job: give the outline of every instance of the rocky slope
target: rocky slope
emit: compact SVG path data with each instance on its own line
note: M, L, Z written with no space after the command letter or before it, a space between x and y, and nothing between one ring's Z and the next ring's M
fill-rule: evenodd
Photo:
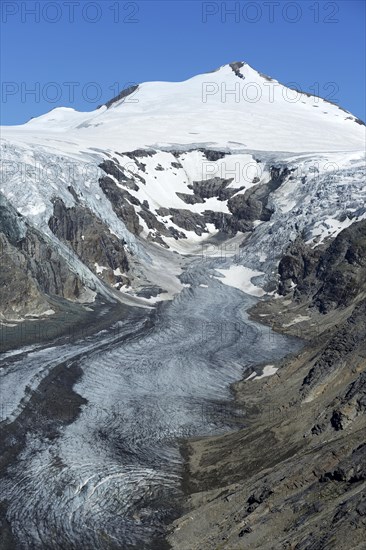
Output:
M300 237L291 244L279 264L279 274L280 278L279 289L280 294L285 295L293 289L293 295L298 300L310 298L312 303L322 313L327 313L333 309L346 306L363 296L366 282L366 244L365 240L366 222L364 221L355 224L341 232L323 252L321 248L315 249L309 249Z
M235 397L247 427L224 436L189 442L186 446L187 461L186 490L189 496L186 515L177 521L169 538L173 548L208 549L215 548L240 549L335 549L350 550L363 548L366 522L366 338L366 270L363 251L366 245L366 225L363 221L343 231L321 252L314 254L314 250L297 241L279 263L280 287L282 293L289 278L296 286L293 299L287 297L262 303L252 311L253 315L285 332L293 332L296 326L309 341L301 353L282 362L275 376L268 378L251 377L235 385ZM316 324L316 335L308 328ZM346 286L345 280L354 282Z
M94 299L93 293L83 285L81 278L70 270L65 262L55 249L54 244L48 240L38 231L29 225L26 219L17 213L4 197L0 195L0 236L1 246L0 250L1 258L0 281L0 300L1 306L0 317L10 320L16 319L20 316L35 316L47 313L50 309L50 305L47 299L48 295L57 296L70 300L86 302Z

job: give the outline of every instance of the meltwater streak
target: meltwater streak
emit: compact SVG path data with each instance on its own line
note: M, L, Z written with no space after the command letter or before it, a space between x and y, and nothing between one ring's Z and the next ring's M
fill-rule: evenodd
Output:
M184 274L184 281L189 285L172 302L160 304L155 326L124 342L110 343L105 350L88 350L77 362L84 373L73 389L87 401L76 420L62 429L59 437L50 440L36 433L29 437L22 453L0 485L3 498L8 502L7 517L20 549L39 548L77 550L84 548L112 549L151 548L151 541L164 533L164 526L173 516L175 503L179 501L182 463L177 438L220 432L230 423L219 415L219 404L230 399L229 384L241 378L246 365L276 360L299 347L298 341L275 333L247 318L246 310L254 303L254 299L212 277L215 260L204 262L195 260ZM38 356L39 368L42 371L42 357Z

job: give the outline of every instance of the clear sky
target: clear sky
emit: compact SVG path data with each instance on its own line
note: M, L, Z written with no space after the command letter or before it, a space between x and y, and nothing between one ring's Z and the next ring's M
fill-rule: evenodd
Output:
M277 0L249 1L140 1L114 0L92 1L77 0L13 1L1 0L1 120L3 124L20 124L57 106L69 106L79 110L90 111L117 94L118 90L134 83L155 80L179 81L214 69L229 62L243 60L258 70L286 84L292 83L302 90L331 99L365 121L365 4L364 0L329 1L301 0L294 2Z

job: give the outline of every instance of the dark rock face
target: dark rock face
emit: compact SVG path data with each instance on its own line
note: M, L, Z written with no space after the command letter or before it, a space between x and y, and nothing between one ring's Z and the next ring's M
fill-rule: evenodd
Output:
M116 214L124 223L129 231L135 235L139 235L142 230L142 227L139 222L139 218L136 213L133 205L136 204L137 199L129 194L127 190L120 189L110 177L107 176L100 178L99 183L100 187L108 198Z
M333 411L333 413L330 421L333 428L337 431L342 430L343 428L343 416L341 412L339 411Z
M146 164L143 163L140 159L153 156L157 153L156 152L155 150L151 150L140 149L130 152L122 153L129 158L134 161L139 170L143 172L146 172Z
M69 299L79 299L82 293L83 285L77 275L71 272L65 263L64 259L58 255L50 245L44 241L36 231L30 229L27 233L26 238L21 242L20 249L27 259L27 271L31 273L36 280L42 293L59 296Z
M216 197L222 201L227 200L234 194L243 189L243 186L239 189L226 189L229 184L233 181L233 178L229 179L225 179L217 177L202 181L193 181L193 194L203 199L207 198Z
M230 189L226 187L234 180L230 179L225 179L216 177L211 179L200 181L194 181L193 184L188 186L193 190L193 194L181 193L176 193L179 198L188 204L204 203L207 198L217 197L221 201L229 200L229 198L243 189L243 187Z
M320 259L316 271L316 278L322 282L321 286L314 297L315 304L321 312L326 312L336 307L345 306L352 302L352 301L366 284L366 221L361 221L342 231L330 245Z
M156 238L161 238L161 236L172 237L176 239L181 238L185 238L184 234L179 232L175 229L173 227L169 227L163 223L159 221L149 209L143 206L139 214L144 220L148 228L152 230L156 230ZM153 240L155 242L159 242L152 238L152 234L149 240ZM161 242L164 243L164 241Z
M20 215L11 206L2 194L0 192L0 234L3 234L11 244L15 246L24 236L26 231L25 226L25 222Z
M6 318L13 319L28 313L38 313L47 309L47 301L43 296L35 276L32 275L27 268L27 258L16 248L11 245L4 234L0 234L0 239L2 250L0 269L0 292L1 312Z
M249 506L248 505L247 511L248 513L252 513L257 507L265 501L273 494L273 490L270 488L266 486L263 487L258 489L248 498L247 502Z
M345 430L358 416L366 413L366 371L362 371L358 376L340 395L330 418L330 424L335 431ZM360 340L357 344L360 345Z
M248 526L244 528L239 532L238 536L240 537L243 537L244 535L252 532L252 528L249 526Z
M360 373L358 377L350 386L345 396L345 401L348 402L356 400L356 406L358 412L366 413L366 370L365 372Z
M289 546L284 546L285 549L304 550L313 550L337 548L346 550L361 549L365 545L362 543L358 544L356 541L362 540L362 534L365 528L365 523L364 513L366 498L366 493L362 491L353 495L345 494L345 498L336 508L336 513L331 516L327 516L327 520L322 523L316 521L312 531L307 535L298 543L294 546L289 542ZM341 538L342 542L338 543Z
M205 226L205 221L203 217L199 214L194 213L189 210L179 209L172 209L161 208L156 212L162 217L169 216L172 222L179 227L188 231L194 231L197 235L201 235L208 232Z
M216 161L223 158L229 154L231 154L222 151L206 149L207 148L203 148L201 149L197 149L204 154L207 160L215 162Z
M192 194L176 192L176 195L183 201L187 204L193 205L194 204L202 203L206 202L200 197L194 194Z
M327 481L331 480L340 481L345 481L351 483L355 483L366 480L366 442L355 449L353 451L351 455L340 462L338 466L332 471L326 473L322 476L321 481Z
M107 175L99 179L99 185L110 201L113 209L117 215L124 223L129 231L135 235L139 235L143 229L140 223L141 217L151 231L147 236L148 240L169 248L162 237L172 237L175 239L186 238L185 234L179 231L172 226L168 226L157 219L153 212L149 209L149 205L146 200L142 203L127 190L118 187L114 180ZM204 228L204 224L203 219L199 215L195 215L196 224L188 219L190 215L189 211L173 209L161 209L156 213L163 216L171 216L171 221L180 227L185 228L190 227L192 230L202 232ZM108 174L116 178L122 185L134 190L139 190L135 181L126 177L121 166L117 163L108 159L99 166ZM150 150L138 150L124 154L136 162L139 168L145 171L145 167L138 159L146 157L151 157L157 152ZM136 213L135 206L140 207L138 214ZM196 228L199 220L201 226ZM134 175L138 178L138 173Z
M139 86L137 85L133 85L123 90L116 96L110 100L105 103L106 107L109 108L115 103L127 97L132 94L137 90Z
M151 157L155 155L156 151L152 149L136 149L136 150L124 153L124 154L130 158L135 160L137 158Z
M107 268L105 273L104 271L100 274L102 278L111 283L121 282L121 276L117 276L119 280L113 275L113 271L119 269L121 273L128 272L129 268L128 258L124 249L124 243L111 233L106 225L102 222L88 209L80 206L76 206L68 209L60 198L54 201L54 213L49 222L49 226L51 230L59 239L68 244L85 264L93 271L99 273L96 269L96 264Z
M333 518L332 524L340 527L339 523L347 521L348 524L364 529L366 523L365 519L366 505L366 492L362 492L352 497L348 498L345 502L341 503L336 513Z
M98 166L108 175L110 175L116 178L118 182L136 191L140 188L138 186L133 179L127 178L118 162L109 159L104 161Z
M210 223L214 224L216 229L230 236L234 236L239 231L243 232L243 233L251 231L253 227L250 221L238 219L230 214L212 211L205 211L204 216L206 223Z
M253 197L248 196L248 192L243 195L238 195L229 200L228 205L230 211L235 217L239 219L243 219L247 221L253 221L261 219L262 215L263 206L261 202Z
M179 157L187 152L194 151L198 151L202 153L203 153L207 160L214 162L223 158L226 156L231 154L230 152L226 152L217 150L213 150L205 148L194 148L184 151L171 151L173 155L177 158L179 158Z
M269 195L281 186L291 174L291 170L285 166L281 167L271 167L271 178L268 183L260 185L256 185L247 190L243 195L236 195L228 201L228 208L235 218L239 220L252 221L258 220L263 221L267 221L271 218L272 211L267 207Z
M78 300L86 289L79 277L69 269L64 260L53 246L35 229L29 226L22 217L9 205L4 197L0 193L0 250L1 254L0 271L0 294L1 312L5 317L14 318L21 317L27 314L40 314L50 308L46 296L56 296L71 300Z
M280 261L278 268L279 278L280 276L278 288L279 294L286 295L291 289L293 284L301 285L305 292L306 285L305 280L312 272L316 264L317 258L317 252L312 250L304 244L301 238L297 238L288 248L285 254Z
M170 216L171 221L183 229L196 232L197 236L207 232L205 225L209 223L214 224L216 229L230 236L234 236L239 231L244 233L253 230L252 222L257 220L264 221L270 219L272 212L267 206L269 195L279 187L289 176L291 172L287 167L271 167L271 179L267 184L256 185L242 194L243 187L232 189L228 187L233 180L216 177L201 181L195 181L189 186L192 190L193 194L183 193L176 193L186 204L193 204L204 203L207 198L216 197L223 202L227 200L230 214L206 210L201 214L193 213L186 209L160 208L157 213L162 216ZM214 160L221 158L224 153L203 150L207 158ZM175 156L181 156L178 151Z
M302 387L304 392L306 393L317 384L324 381L327 377L341 365L349 362L353 352L363 346L366 333L366 301L362 301L355 309L351 316L336 330L323 351L303 381ZM335 429L342 429L342 415L338 412L333 414L332 423ZM364 382L363 378L356 384L355 394L360 390L365 391ZM351 387L345 398L348 403L353 397Z
M235 235L238 231L247 232L253 229L252 222L258 220L264 221L270 219L272 213L267 205L269 195L279 187L289 176L291 172L288 167L271 167L271 179L268 183L255 186L240 195L243 187L230 189L228 187L233 179L225 179L217 177L202 181L194 181L190 186L193 192L191 195L187 193L177 193L178 197L188 204L204 203L207 198L215 197L223 201L227 200L230 214L207 210L200 214L194 213L186 209L160 208L156 213L164 217L169 216L172 222L179 227L188 231L193 231L200 236L207 232L206 223L214 224L216 229L230 236ZM152 221L151 215L142 212L138 214L151 221L149 227L154 227L164 236L165 232L161 231L161 223ZM211 161L220 158L225 154L215 151L202 150ZM178 159L181 153L177 152Z
M301 300L310 297L314 306L322 313L326 313L336 308L348 306L366 285L366 221L361 221L340 232L333 242L322 251L320 247L313 250L299 238L291 244L279 264L278 270L280 279L279 284L279 293L284 296L290 291L293 283L297 286L293 297Z
M231 69L232 69L236 76L243 79L244 78L242 74L240 72L240 67L241 69L244 65L244 63L242 62L234 62L230 64Z

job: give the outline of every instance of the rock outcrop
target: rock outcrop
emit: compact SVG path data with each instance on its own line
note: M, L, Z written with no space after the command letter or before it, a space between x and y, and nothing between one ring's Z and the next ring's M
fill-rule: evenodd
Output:
M352 303L356 298L364 292L366 281L366 220L355 222L352 226L344 230L329 244L315 249L307 246L300 237L291 244L279 264L278 270L279 274L279 293L284 296L293 290L295 299L311 299L312 304L322 313L326 313L338 307L345 307Z
M269 183L255 185L249 189L243 194L239 194L231 198L228 202L228 208L235 218L239 220L254 221L267 221L271 218L272 211L268 206L268 199L270 194L278 189L291 174L291 170L285 166L273 166L270 170L271 177Z
M103 222L96 217L90 210L80 205L68 209L61 199L55 199L54 204L54 213L49 222L50 229L58 238L69 246L89 269L99 276L106 282L113 285L127 281L126 273L130 270L127 254L124 247L125 243L116 237Z
M38 231L30 226L9 204L0 193L0 253L1 257L0 280L0 292L1 314L4 318L16 320L27 315L41 315L51 308L47 296L57 296L73 301L89 301L90 293L78 275L70 269L64 259L50 242Z

